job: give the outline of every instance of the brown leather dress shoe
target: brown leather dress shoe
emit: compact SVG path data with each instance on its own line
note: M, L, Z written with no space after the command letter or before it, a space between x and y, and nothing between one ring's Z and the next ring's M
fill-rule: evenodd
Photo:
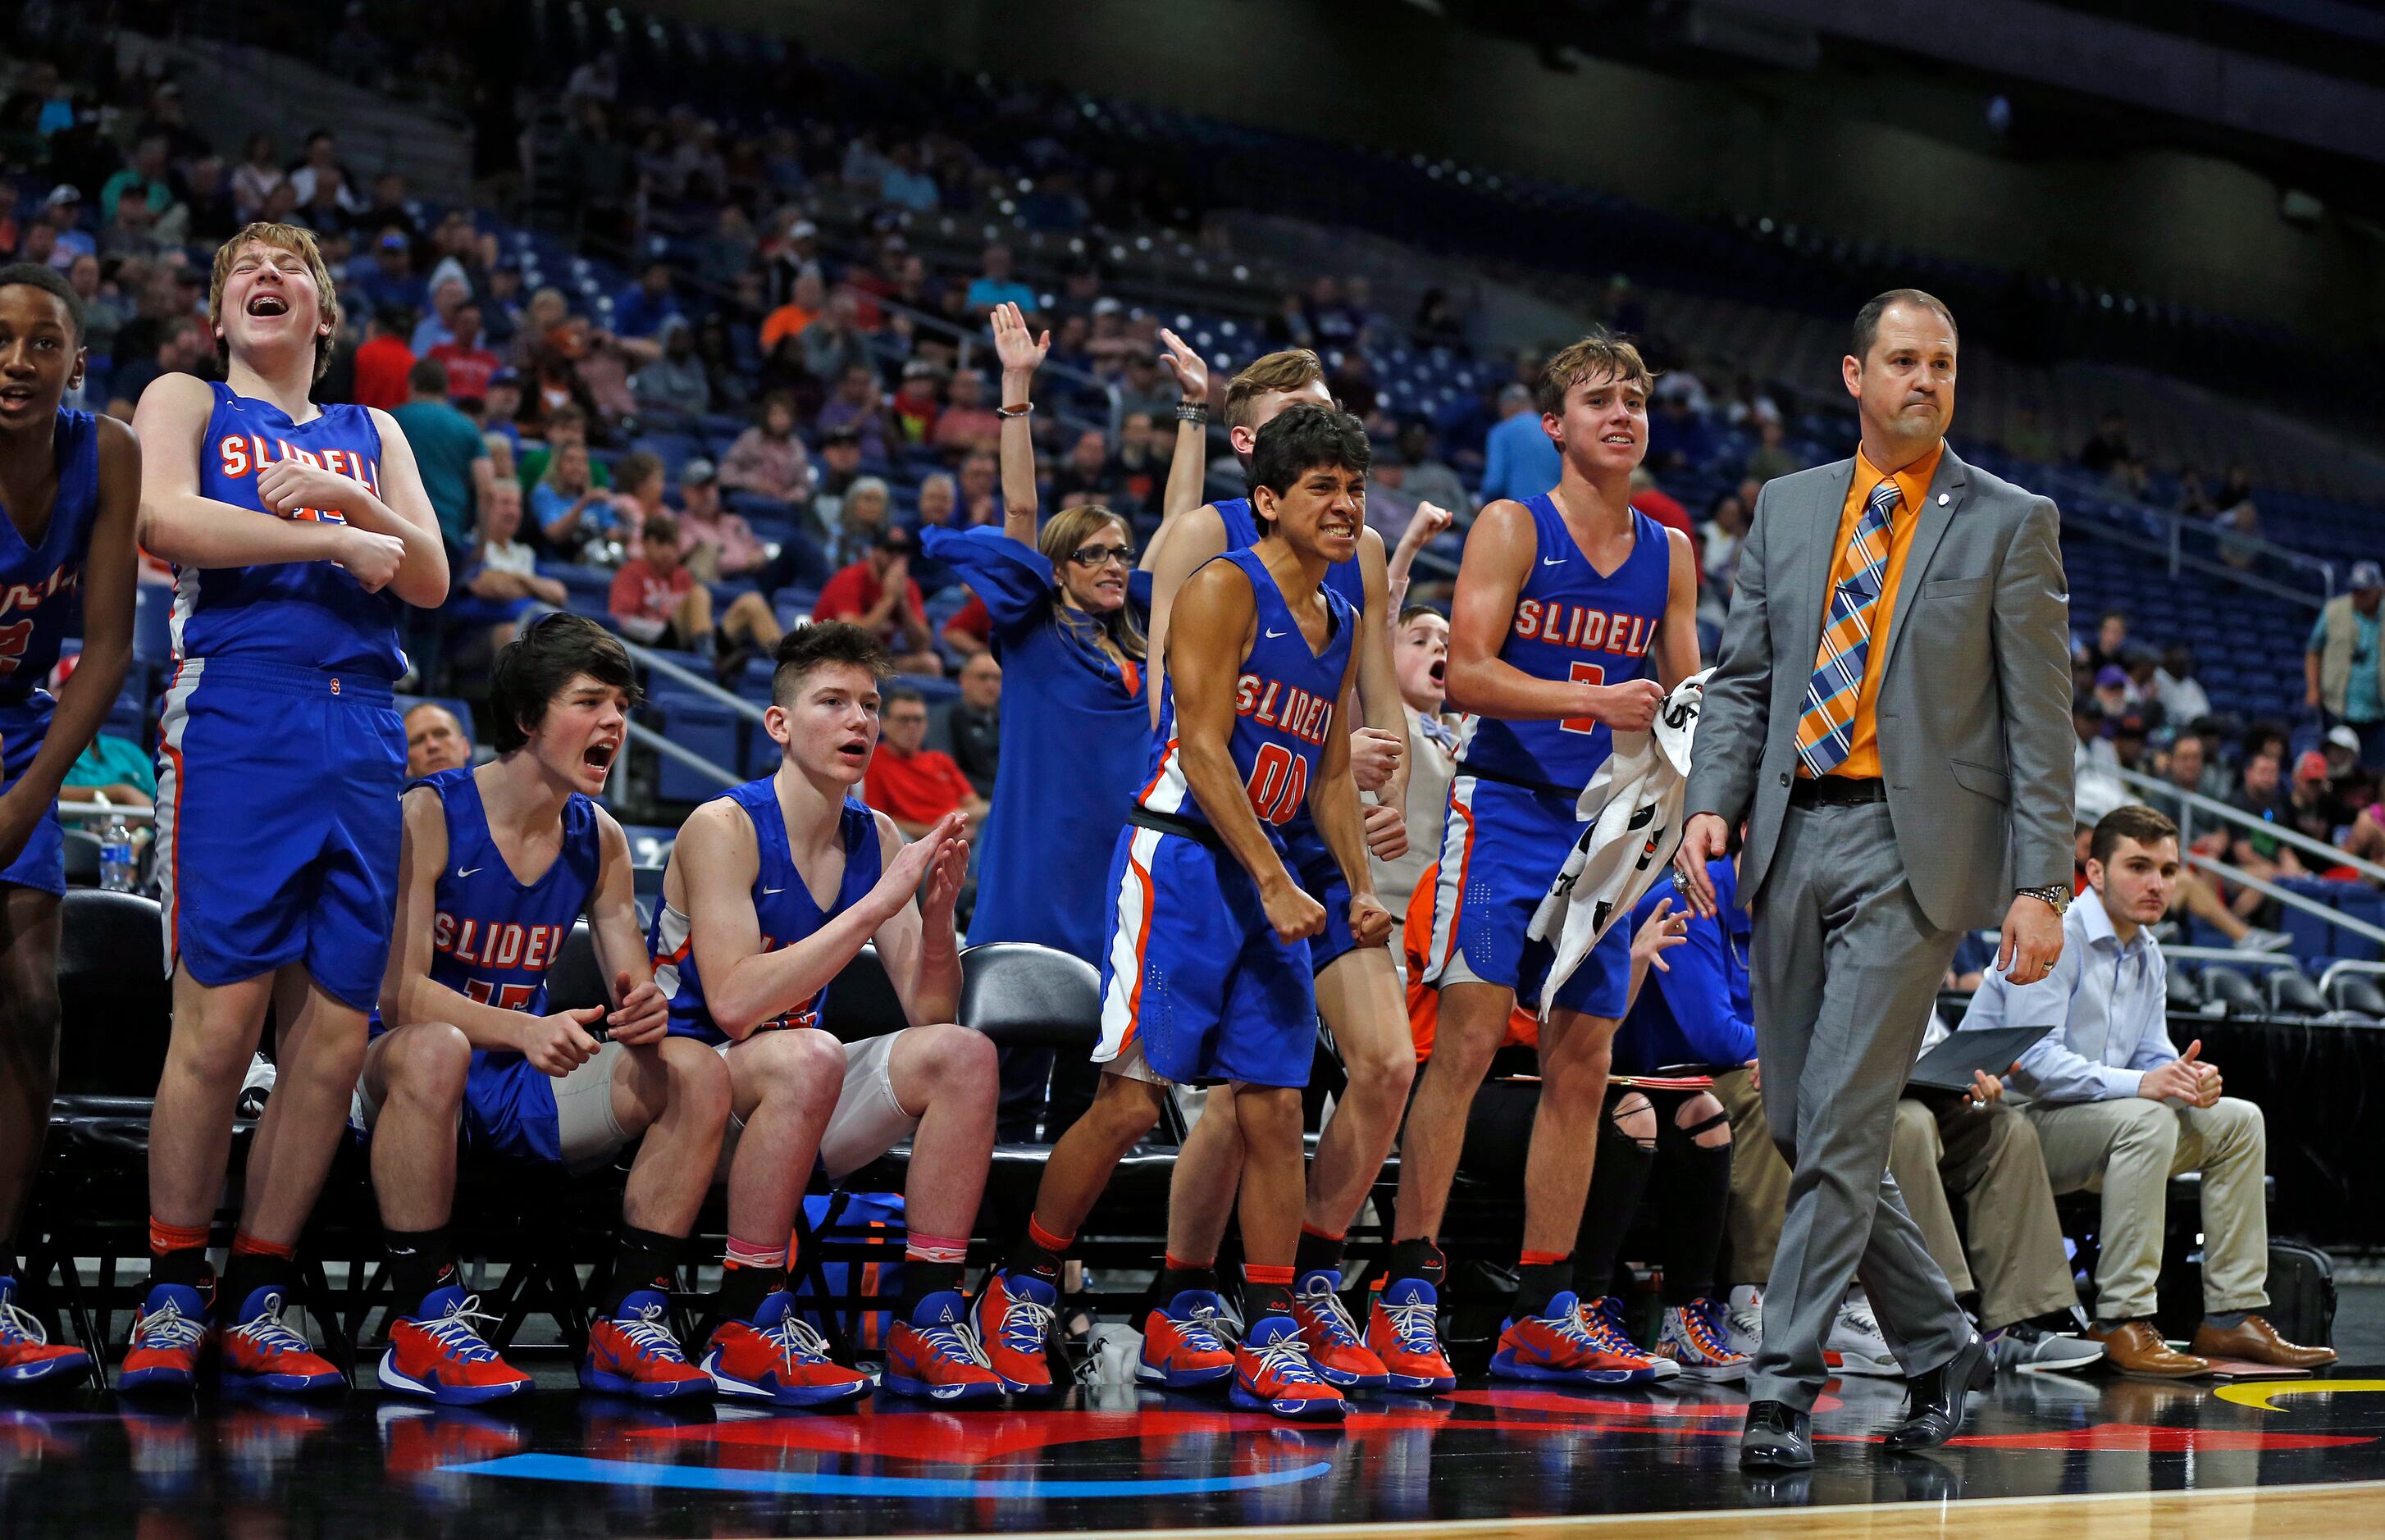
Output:
M2086 1334L2088 1339L2104 1345L2106 1364L2124 1372L2164 1378L2185 1378L2207 1373L2211 1367L2205 1359L2180 1353L2170 1348L2149 1321L2133 1320L2107 1329L2101 1322L2092 1325ZM2197 1337L2198 1351L2202 1339Z
M2205 1321L2192 1339L2192 1352L2204 1358L2243 1360L2269 1366L2309 1370L2335 1363L2339 1354L2330 1348L2299 1346L2284 1340L2267 1320L2257 1314L2249 1314L2238 1326L2222 1329Z

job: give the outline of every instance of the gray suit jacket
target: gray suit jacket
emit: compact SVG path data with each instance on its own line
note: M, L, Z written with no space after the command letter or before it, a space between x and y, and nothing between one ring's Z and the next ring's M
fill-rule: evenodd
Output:
M2054 503L1966 464L1948 447L1924 503L1893 602L1876 714L1879 747L1898 846L1914 895L1930 923L1943 930L1981 928L1999 923L2017 888L2069 883L2073 870L2073 804L2067 597ZM1779 838L1796 767L1795 735L1818 648L1837 530L1855 465L1852 458L1767 482L1742 548L1718 663L1705 688L1688 790L1688 811L1749 821L1740 888L1751 899L1759 892Z

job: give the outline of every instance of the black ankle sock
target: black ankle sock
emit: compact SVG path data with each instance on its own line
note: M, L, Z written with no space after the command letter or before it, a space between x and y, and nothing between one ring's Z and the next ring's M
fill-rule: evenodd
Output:
M1056 1287L1064 1259L1060 1254L1043 1248L1028 1236L1022 1236L1010 1254L1005 1265L1005 1271L1029 1274Z
M1387 1285L1404 1279L1418 1279L1430 1285L1438 1292L1445 1285L1446 1263L1442 1255L1432 1240L1419 1238L1395 1242L1386 1259L1384 1275Z
M1294 1261L1296 1277L1321 1271L1341 1272L1345 1243L1341 1239L1326 1236L1304 1227L1298 1238Z
M273 1288L281 1294L286 1307L299 1302L296 1264L293 1260L264 1254L234 1252L228 1261L219 1297L231 1312L242 1310L252 1294L260 1289Z
M903 1264L903 1282L899 1298L897 1320L904 1322L913 1322L918 1307L925 1298L939 1292L959 1292L964 1279L964 1265L960 1263L931 1262L907 1258Z
M1221 1291L1220 1276L1214 1266L1199 1268L1165 1267L1156 1274L1152 1288L1152 1308L1163 1309L1172 1303L1179 1294L1188 1290Z
M396 1308L409 1317L416 1316L426 1295L454 1281L456 1272L449 1232L445 1225L420 1232L384 1231L384 1242Z
M0 1278L19 1279L19 1260L12 1248L0 1248Z
M150 1285L177 1285L196 1288L204 1295L209 1294L214 1285L215 1275L205 1247L194 1247L152 1253Z
M714 1300L712 1320L716 1323L727 1320L751 1321L766 1298L772 1293L787 1286L788 1276L784 1267L755 1267L725 1266L721 1286Z
M1261 1284L1245 1279L1242 1288L1242 1298L1247 1323L1252 1326L1269 1316L1290 1317L1292 1313L1293 1298L1290 1285L1276 1283Z
M1511 1319L1544 1316L1554 1297L1573 1288L1573 1259L1569 1256L1553 1262L1521 1265L1518 1269L1518 1285Z
M617 1258L613 1273L599 1310L607 1319L618 1317L628 1294L646 1289L667 1294L672 1289L685 1244L684 1239L624 1224L618 1232Z

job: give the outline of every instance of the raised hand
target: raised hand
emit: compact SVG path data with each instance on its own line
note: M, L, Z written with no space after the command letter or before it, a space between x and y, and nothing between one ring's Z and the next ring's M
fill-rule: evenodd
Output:
M1687 910L1673 911L1671 898L1661 899L1648 918L1633 936L1630 951L1634 959L1645 961L1659 971L1669 972L1669 966L1662 953L1687 942L1686 929L1691 916Z
M1043 362L1051 342L1048 330L1038 337L1030 332L1018 304L1006 301L991 308L990 320L995 351L1005 376L1030 377Z
M1162 347L1162 361L1177 379L1182 400L1188 403L1205 404L1208 398L1208 366L1199 354L1170 329L1162 327L1156 334Z
M920 901L924 919L930 924L951 925L954 908L966 880L968 863L969 845L966 838L955 838L946 841L941 853L929 870Z
M923 836L904 845L893 861L888 863L872 894L883 913L890 916L921 892L930 872L951 843L962 839L967 822L965 813L955 811L945 815Z
M1420 502L1398 544L1412 551L1420 550L1450 528L1455 515L1449 510L1430 502Z

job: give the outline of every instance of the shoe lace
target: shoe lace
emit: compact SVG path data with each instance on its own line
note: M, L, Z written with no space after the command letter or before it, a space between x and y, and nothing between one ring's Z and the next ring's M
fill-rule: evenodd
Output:
M1325 1336L1336 1348L1358 1347L1361 1339L1356 1324L1340 1296L1318 1275L1312 1280L1312 1285L1299 1296L1300 1302L1313 1312Z
M1729 1308L1725 1318L1729 1331L1751 1337L1760 1336L1762 1329L1762 1308L1760 1295L1754 1303L1743 1307Z
M1258 1374L1254 1377L1262 1380L1271 1374L1281 1383L1292 1385L1310 1385L1322 1383L1310 1361L1304 1343L1296 1333L1288 1333L1263 1346L1244 1345L1256 1356Z
M684 1351L667 1322L667 1307L659 1301L643 1307L634 1314L615 1318L614 1324L627 1341L641 1356L682 1364L686 1362Z
M956 1319L917 1328L923 1343L944 1360L991 1369L991 1360L974 1332L965 1321Z
M1434 1353L1439 1351L1437 1333L1437 1307L1433 1302L1418 1299L1397 1303L1379 1299L1379 1304L1402 1350L1413 1353Z
M137 1346L153 1349L195 1347L205 1335L205 1323L183 1314L177 1301L169 1299L156 1310L143 1314L136 1324Z
M1875 1320L1867 1307L1849 1305L1842 1309L1840 1323L1853 1333L1867 1337L1879 1336L1879 1333Z
M16 1304L13 1299L0 1301L0 1345L13 1345L23 1343L38 1346L47 1346L46 1333L41 1324Z
M1009 1351L1030 1355L1042 1354L1049 1339L1056 1316L1055 1308L1016 1294L1008 1294L999 1325L1001 1343Z
M1202 1353L1220 1353L1228 1350L1222 1340L1220 1312L1215 1306L1202 1306L1190 1310L1186 1317L1174 1322L1183 1345L1192 1351Z
M465 1363L495 1361L498 1357L471 1323L494 1321L498 1318L477 1310L481 1298L476 1294L460 1299L444 1316L418 1323L423 1332L447 1354ZM302 1340L299 1350L307 1350Z
M269 1353L308 1353L312 1351L307 1340L282 1321L283 1298L279 1293L267 1294L263 1306L256 1316L231 1329L228 1335L244 1339L260 1351Z
M1721 1310L1714 1300L1701 1298L1683 1307L1679 1313L1681 1333L1691 1346L1708 1358L1726 1359L1735 1356L1728 1348L1720 1327Z
M790 1310L763 1335L778 1348L783 1363L791 1368L800 1363L819 1364L832 1362L826 1339L808 1321Z
M1593 1304L1583 1304L1567 1318L1547 1320L1558 1335L1572 1344L1600 1353L1633 1357L1638 1356L1638 1348L1630 1340L1617 1322L1607 1314L1605 1300Z

